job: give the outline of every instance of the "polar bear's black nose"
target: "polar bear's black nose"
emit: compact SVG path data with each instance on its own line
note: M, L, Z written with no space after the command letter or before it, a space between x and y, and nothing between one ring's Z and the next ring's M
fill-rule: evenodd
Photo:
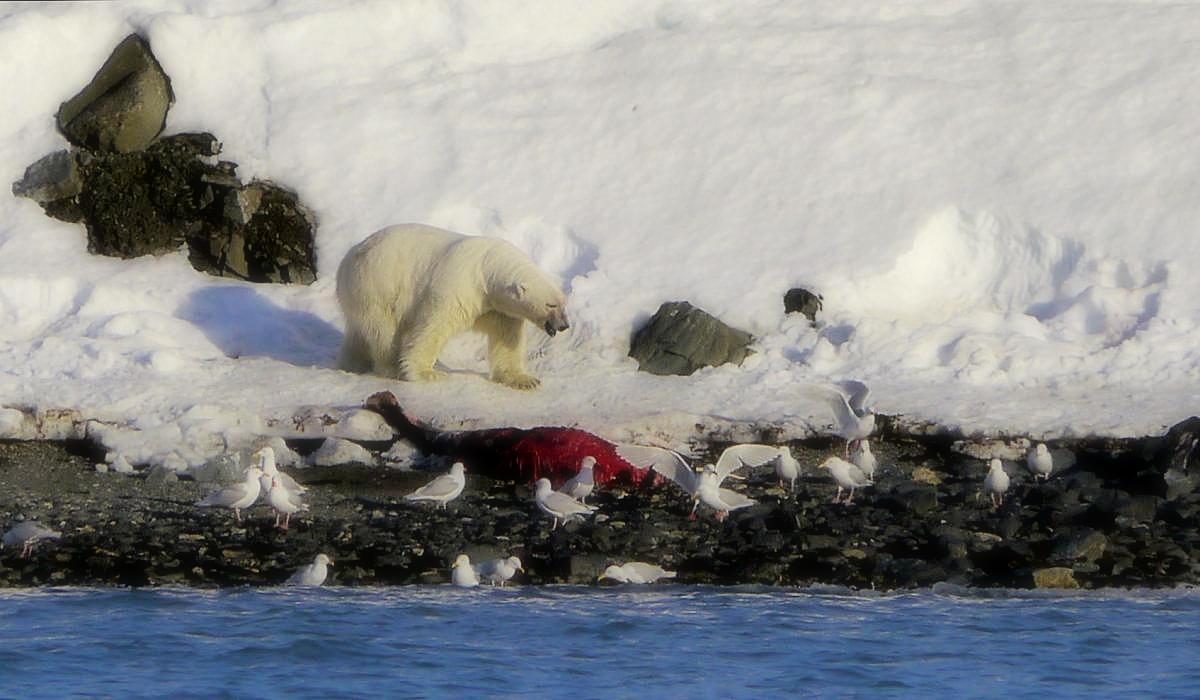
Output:
M551 337L555 336L557 332L569 329L569 324L566 318L563 317L559 319L548 319L544 325L545 332Z

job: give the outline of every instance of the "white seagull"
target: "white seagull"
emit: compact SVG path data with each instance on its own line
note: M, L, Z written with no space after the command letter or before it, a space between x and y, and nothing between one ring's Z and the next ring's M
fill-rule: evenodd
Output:
M657 565L643 562L632 561L619 565L609 565L596 580L610 579L621 583L650 584L662 579L672 579L676 577L676 572L668 571Z
M479 586L479 579L466 554L459 554L452 567L451 576L451 581L454 586L467 588Z
M556 529L560 520L564 525L569 521L576 518L580 519L595 512L596 508L582 503L565 494L553 491L549 479L542 477L536 481L535 500L538 508L554 519L552 530Z
M518 571L524 571L521 561L517 556L510 556L506 558L496 558L478 564L475 568L475 572L480 579L494 585L504 586L506 582L512 579Z
M757 467L768 463L772 465L781 487L786 479L790 484L791 491L800 473L800 464L794 457L789 448L760 444L740 444L731 446L722 452L715 466L718 475L732 476L735 471L742 467Z
M308 489L289 475L278 470L275 453L272 447L267 446L252 455L258 458L258 468L262 470L263 475L260 479L262 489L265 493L270 487L270 481L272 477L278 476L283 486L289 491L297 495L307 493Z
M698 501L714 509L718 521L723 521L731 511L755 505L756 501L737 492L719 487L720 477L714 465L706 465L700 476L697 494Z
M827 459L817 468L826 469L832 474L838 486L838 490L833 502L839 504L844 489L850 489L844 503L850 503L856 489L871 485L873 482L857 467L853 464L835 456Z
M319 553L314 559L312 563L301 567L292 575L288 578L285 585L308 586L321 586L327 578L328 567L334 563L332 559L324 553Z
M699 503L699 491L701 475L691 466L681 454L672 450L650 446L620 444L615 448L619 456L635 466L651 470L666 477L682 489L693 502L691 518L693 516ZM739 478L732 472L747 464L737 457L735 449L731 447L724 451L716 467L717 487L728 477ZM770 455L764 461L771 459Z
M458 497L463 491L465 484L465 468L462 462L455 462L447 473L440 475L404 498L409 501L430 501L440 504L442 510L446 508L447 503Z
M593 470L597 460L591 456L585 456L581 461L579 471L576 476L565 482L557 491L578 500L582 503L586 503L586 497L590 495L594 488L594 479Z
M275 526L285 530L289 528L291 514L302 511L308 511L309 507L300 500L300 496L285 488L279 478L276 476L271 478L271 484L267 498L269 504L276 512ZM285 516L281 526L280 522L280 515Z
M1027 455L1027 464L1030 470L1034 473L1035 477L1044 480L1048 480L1053 470L1053 460L1044 443L1038 443L1035 449L1031 449Z
M1004 470L1000 458L994 458L990 460L989 471L984 480L984 489L989 495L994 509L1003 504L1004 495L1009 487L1010 483L1010 478Z
M254 466L246 470L244 481L219 489L193 504L199 507L219 507L232 508L235 512L235 516L238 522L241 522L240 510L251 506L258 498L262 489L259 478L263 475L262 470Z
M846 450L847 456L852 447L859 441L870 436L875 427L876 416L873 409L865 404L871 391L864 383L853 380L846 380L821 390L835 417L834 433L847 441Z
M23 521L13 526L4 533L1 541L4 547L14 548L19 545L22 547L20 558L25 559L30 557L34 548L38 542L45 540L55 540L61 538L61 533L46 527L37 521Z
M851 462L860 469L867 478L873 481L874 476L877 466L877 460L875 456L871 451L869 441L864 437L858 444L857 448L851 453Z

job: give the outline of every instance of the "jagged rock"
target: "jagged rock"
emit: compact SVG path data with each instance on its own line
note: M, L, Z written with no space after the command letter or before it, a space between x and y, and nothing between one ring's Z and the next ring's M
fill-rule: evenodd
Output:
M156 465L147 472L145 483L148 485L159 485L177 482L178 478L177 473L162 465Z
M802 288L792 288L785 293L784 300L785 313L800 313L809 319L810 323L815 323L817 314L822 308L823 297L819 295Z
M1200 468L1194 466L1200 457L1200 450L1196 449L1200 442L1200 417L1193 416L1171 427L1163 438L1155 459L1162 474L1162 495L1169 501L1194 493L1200 483Z
M87 226L89 252L125 258L170 253L187 244L193 266L210 274L235 277L255 282L310 283L315 280L315 219L291 191L270 183L257 181L243 187L236 175L236 165L225 161L213 164L206 160L220 150L220 143L210 134L192 133L167 136L144 150L130 153L80 153L77 166L80 187L61 190L70 195L42 204L48 215L68 221L83 221Z
M42 205L74 197L82 191L82 182L75 157L70 151L62 150L47 155L29 166L26 170L21 180L13 184L12 191L14 195L29 198Z
M930 484L913 481L898 483L889 495L881 499L881 504L892 509L897 512L908 511L919 514L926 513L936 508L938 504L936 487Z
M190 468L186 470L194 481L210 484L216 483L221 484L228 484L237 482L243 479L246 467L238 458L229 454L224 454L213 458L200 465ZM170 472L170 467L164 467Z
M1032 575L1035 588L1044 589L1078 589L1079 585L1074 576L1073 569L1066 567L1049 567L1035 570Z
M316 221L311 212L299 202L296 193L271 183L256 181L240 189L230 190L224 195L220 221L188 238L191 251L189 257L194 267L213 274L237 277L251 281L308 284L315 280L315 252L313 243Z
M327 438L318 449L309 456L308 463L314 466L330 466L356 463L375 467L376 461L373 455L363 447L347 440L335 438Z
M95 151L131 152L146 148L162 130L168 110L174 99L170 81L155 58L148 43L138 35L132 34L125 38L114 50L87 86L61 105L56 116L58 128L71 143Z
M913 469L911 476L911 480L915 482L937 486L942 483L942 479L937 474L934 470L924 466L919 466Z
M1062 534L1055 538L1051 559L1065 563L1072 563L1078 561L1092 562L1102 556L1108 543L1108 538L1102 533L1087 528L1083 528L1078 530Z
M292 191L270 182L241 183L236 174L236 164L226 161L213 162L222 149L216 137L207 133L178 134L155 141L173 98L169 82L144 40L131 34L115 50L86 88L59 108L59 128L69 140L84 150L53 153L32 165L12 191L40 202L49 217L86 224L89 252L124 258L171 253L187 245L192 266L207 273L258 282L309 284L315 280L315 218Z
M718 366L729 362L740 364L750 352L749 346L753 339L749 333L731 327L687 302L669 302L663 304L645 326L636 332L632 340L629 356L639 361L639 370L661 375L689 375L704 366Z
M217 167L203 162L192 135L178 135L161 139L146 150L129 153L96 153L80 165L84 188L77 198L82 217L87 227L90 252L124 258L162 254L175 251L185 242L185 234L190 230L201 231L212 194L201 181L202 174Z

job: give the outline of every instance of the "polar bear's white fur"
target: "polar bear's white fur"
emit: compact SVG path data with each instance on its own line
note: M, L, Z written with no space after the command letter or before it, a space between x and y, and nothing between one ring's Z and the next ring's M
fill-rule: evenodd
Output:
M339 363L342 370L368 372L408 380L431 380L444 375L433 366L449 338L472 328L488 336L491 380L519 389L534 389L540 382L524 370L524 321L530 321L552 335L568 327L564 293L529 257L507 242L497 238L468 236L420 224L405 224L382 229L350 249L337 271L337 297L347 323Z

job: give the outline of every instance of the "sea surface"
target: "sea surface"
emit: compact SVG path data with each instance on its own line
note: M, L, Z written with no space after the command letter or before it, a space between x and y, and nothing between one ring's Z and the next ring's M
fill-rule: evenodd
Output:
M837 589L666 587L519 587L467 590L429 586L379 589L165 590L47 589L0 593L0 696L5 698L138 697L207 698L464 697L640 698L886 697L1193 698L1200 696L1200 591L1074 593L984 592L947 588L912 593L866 594Z

